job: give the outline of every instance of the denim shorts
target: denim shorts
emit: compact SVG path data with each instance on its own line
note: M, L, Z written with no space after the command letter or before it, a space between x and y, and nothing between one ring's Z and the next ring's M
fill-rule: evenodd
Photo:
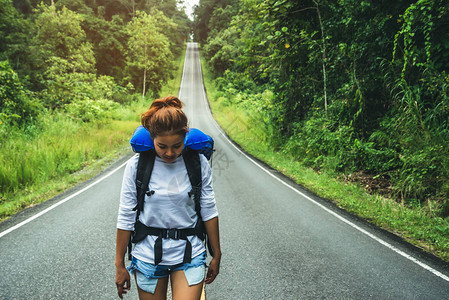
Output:
M206 252L203 253L193 258L190 263L181 263L173 266L167 265L156 265L144 262L134 257L133 258L131 264L127 269L132 275L137 269L136 276L137 286L144 291L149 293L154 294L157 284L159 278L168 277L171 272L183 270L189 286L195 285L201 283L204 279L205 275L206 257Z

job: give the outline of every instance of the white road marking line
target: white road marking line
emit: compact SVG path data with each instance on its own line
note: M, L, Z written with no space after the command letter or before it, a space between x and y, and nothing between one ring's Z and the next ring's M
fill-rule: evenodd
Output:
M182 99L181 93L183 89L183 84L185 76L185 72L186 66L185 60L184 60L182 76L180 85L178 93L178 97L181 101ZM186 50L187 52L189 47L187 45L187 50Z
M127 161L121 165L104 176L92 183L82 189L71 195L56 203L42 211L31 217L0 233L0 238L13 231L21 227L43 215L64 203L84 192L99 183L112 175L119 170L125 165L129 162Z
M381 244L393 251L418 265L444 280L449 282L449 277L431 267L399 249L378 237L361 228L355 224L319 203L315 200L306 195L292 186L271 173L271 172L247 155L236 146L227 136L223 130L216 121L217 120L213 119L215 127L222 133L224 138L241 154L269 175L281 183L306 199L324 210L355 229L371 238ZM206 104L208 103L207 96L203 88L203 98Z
M449 277L431 267L381 239L363 229L314 200L298 190L294 187L275 176L268 170L244 153L229 140L224 132L214 119L214 124L218 131L222 132L222 133L225 138L236 150L253 163L269 175L281 183L306 199L355 229L390 249L391 250L429 271L433 274L448 282L449 282ZM128 162L125 162L117 168L113 170L108 174L89 185L77 192L54 204L48 208L20 223L0 233L0 238L30 222L80 194L94 186L110 176L122 168ZM207 104L207 96L202 88L203 98Z
M194 74L193 72L194 68L194 64L195 60L194 51L191 51L191 71L192 69L191 76L191 83L190 96L189 98L190 102L189 104L190 108L190 112L189 116L190 118L189 122L192 124L194 124L194 109L193 104L194 100L193 97L194 93L193 89L194 85Z

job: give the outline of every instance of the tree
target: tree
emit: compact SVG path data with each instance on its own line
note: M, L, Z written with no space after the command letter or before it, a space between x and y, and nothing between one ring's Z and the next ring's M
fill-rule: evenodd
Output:
M51 108L57 108L72 101L74 96L72 92L75 85L83 82L82 78L88 78L82 74L95 74L95 59L92 45L86 39L86 35L81 26L82 16L65 8L58 10L53 6L40 5L38 9L38 13L35 21L35 25L37 30L34 41L36 49L40 56L42 63L41 68L44 70L43 81L46 87L46 94L47 105Z
M169 42L171 51L175 56L181 53L184 47L183 35L185 35L185 32L178 32L179 26L173 20L168 18L163 12L157 9L151 9L150 12L151 17L154 19L154 23L158 32L166 36Z
M30 120L38 115L42 108L38 99L34 99L32 94L22 84L17 74L11 67L7 61L0 61L0 125L3 129L5 124L11 125L18 124L23 124L30 121Z
M233 16L239 13L235 6L228 5L226 8L219 8L215 9L211 18L210 19L210 26L209 28L211 33L204 48L204 55L215 76L222 76L226 70L234 70L234 63L241 53L240 28L240 20L233 20Z
M63 71L94 73L95 60L93 55L92 46L86 39L86 35L81 26L83 19L81 15L64 7L60 11L52 6L48 6L40 5L35 23L37 31L35 38L36 45L40 48L44 61L52 60L53 56L67 61L69 68Z
M211 30L209 22L214 12L217 8L223 8L229 5L232 5L239 2L235 0L200 0L198 5L194 7L194 13L193 11L194 19L194 24L193 22L195 40L201 43L205 43L208 37L210 29Z
M8 60L11 66L20 76L22 78L22 82L27 85L29 79L32 85L37 86L36 82L34 81L33 62L35 57L30 49L30 44L32 28L32 25L29 19L25 19L24 16L15 9L11 0L0 0L0 60Z
M83 27L89 41L93 44L93 48L95 55L97 74L111 76L115 78L117 82L122 82L124 76L123 71L125 68L125 50L128 36L127 35L124 20L118 15L114 15L110 21L107 21L101 17L91 15L85 17L85 21L83 23Z
M167 81L173 69L173 55L170 49L170 43L167 37L161 33L156 23L157 19L145 12L137 11L135 16L127 26L127 31L129 36L126 63L127 67L126 69L130 82L137 86L140 80L142 88L142 97L144 97L149 88L154 94L158 93L163 83Z

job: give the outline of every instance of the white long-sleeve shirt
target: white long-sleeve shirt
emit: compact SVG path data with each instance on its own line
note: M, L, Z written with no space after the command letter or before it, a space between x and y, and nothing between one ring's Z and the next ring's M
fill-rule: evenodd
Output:
M155 192L150 196L145 196L144 208L139 217L140 222L148 226L170 229L174 228L178 229L195 227L198 218L195 209L194 201L187 195L191 190L191 185L182 155L172 163L166 163L160 158L156 157L148 189ZM135 181L137 170L138 154L127 163L123 178L117 228L133 232L137 212L132 210L137 204L137 195ZM200 202L202 220L207 221L218 216L212 182L212 171L205 157L201 154L202 188ZM161 265L174 265L183 262L186 240L163 239L162 246L162 258ZM136 244L132 252L133 256L140 260L154 264L154 244L157 237L149 235L142 241ZM192 246L192 258L206 250L202 242L197 236L188 236Z

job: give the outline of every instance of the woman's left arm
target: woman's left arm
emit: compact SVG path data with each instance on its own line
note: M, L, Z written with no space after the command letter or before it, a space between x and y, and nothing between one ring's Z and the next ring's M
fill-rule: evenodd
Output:
M221 257L222 253L221 253L219 233L218 211L216 205L215 197L212 185L212 170L205 157L201 155L202 163L202 171L203 177L201 197L200 203L201 207L201 215L204 222L207 235L214 255L209 265L209 268L206 276L205 283L208 284L212 283L215 279L219 272Z
M222 253L221 252L219 234L219 227L218 216L204 222L209 241L211 245L212 249L214 255L209 265L209 267L205 281L206 285L212 283L215 279L219 272L221 257Z

